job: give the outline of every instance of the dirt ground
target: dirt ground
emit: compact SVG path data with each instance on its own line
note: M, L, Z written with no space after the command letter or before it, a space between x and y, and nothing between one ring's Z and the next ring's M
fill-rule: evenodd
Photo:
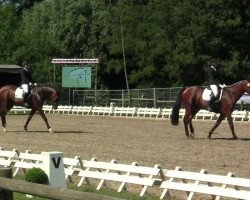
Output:
M226 121L221 124L212 136L211 140L207 139L208 132L214 123L214 121L194 121L193 124L196 132L194 141L187 139L184 133L184 128L182 122L177 126L172 126L169 120L165 119L143 119L127 117L85 116L54 114L47 114L48 120L55 133L52 134L48 133L45 125L39 115L35 115L30 124L26 133L22 131L27 115L7 115L7 133L0 133L0 146L7 150L11 150L15 148L22 152L28 149L35 153L40 153L43 151L62 151L66 157L73 157L77 155L84 159L89 160L93 157L97 157L98 161L110 161L113 159L117 159L119 163L131 164L132 162L137 161L143 166L153 167L155 164L159 164L165 169L173 169L177 166L182 166L183 170L195 171L198 172L202 169L207 169L209 173L225 175L229 172L235 172L236 177L243 177L250 178L250 122L234 122L236 134L242 139L236 140L231 140L232 136Z

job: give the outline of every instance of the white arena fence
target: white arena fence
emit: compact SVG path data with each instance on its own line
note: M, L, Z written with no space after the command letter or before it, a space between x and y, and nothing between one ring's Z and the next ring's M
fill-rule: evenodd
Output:
M100 106L79 106L63 105L59 105L57 110L53 110L51 105L43 105L43 109L45 113L64 114L86 115L99 116L105 116L122 117L120 116L129 117L146 118L165 119L169 119L171 114L171 108L150 108L144 107L146 108L138 107L140 108L134 107L124 107L108 106L104 107ZM193 119L202 120L216 120L218 117L220 115L206 110L200 110ZM232 116L234 121L250 121L250 112L246 110L234 110ZM8 112L11 114L29 114L30 109L19 106L15 106ZM180 109L180 118L184 118L185 111L184 109Z
M142 166L135 162L131 164L120 164L114 159L109 162L100 161L93 157L91 160L84 160L78 156L74 157L63 157L63 163L66 181L75 183L79 186L91 184L98 190L104 187L109 187L116 188L117 192L126 191L127 187L135 186L139 192L139 196L143 197L147 192L150 193L151 189L155 189L159 191L159 199L163 199L174 194L174 196L186 196L186 200L190 200L199 196L216 199L225 198L250 200L250 179L235 177L233 172L230 172L226 175L221 175L209 174L205 168L198 172L185 171L180 167L178 166L174 169L165 169L157 163L152 167ZM25 152L20 152L16 149L10 150L6 150L2 147L0 147L0 166L12 168L14 173L13 176L19 175L23 175L25 171L33 167L39 167L43 165L42 153L34 153L27 149Z

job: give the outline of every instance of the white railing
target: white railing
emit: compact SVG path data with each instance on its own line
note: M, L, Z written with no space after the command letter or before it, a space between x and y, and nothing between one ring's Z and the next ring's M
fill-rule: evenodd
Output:
M150 118L169 119L171 115L171 108L141 108L131 107L115 107L109 106L111 107L91 106L79 106L63 105L59 105L57 110L53 110L51 105L44 105L43 108L46 114L47 113L67 114L86 115L109 116L114 116L137 117ZM218 117L220 115L206 110L200 110L193 119L202 120L216 120ZM234 121L250 121L250 113L244 109L244 111L234 110L232 116ZM9 112L12 114L28 114L30 110L26 108L19 106L14 106ZM179 115L181 119L184 117L185 111L184 109L180 109Z
M135 188L139 188L139 195L142 196L147 192L149 188L160 190L161 192L159 199L163 199L166 195L170 196L172 191L178 190L187 195L187 200L191 200L196 194L202 194L212 198L218 200L222 197L226 197L236 199L250 200L250 179L235 177L233 172L231 172L226 175L207 174L207 170L203 169L199 172L184 171L181 167L177 167L173 170L163 168L159 164L155 164L154 167L140 166L137 161L130 164L121 164L116 161L118 160L111 160L111 162L98 161L95 157L90 160L82 160L78 155L73 158L63 158L65 176L65 180L69 182L75 182L79 188L83 184L91 184L97 185L96 189L98 190L107 185L107 182L112 183L117 189L117 193L126 190L126 184L135 185ZM0 166L10 167L13 168L14 176L24 171L33 167L40 167L42 160L42 153L32 153L29 149L22 153L16 149L10 150L6 150L2 147L0 147ZM93 179L98 180L94 182L90 180Z

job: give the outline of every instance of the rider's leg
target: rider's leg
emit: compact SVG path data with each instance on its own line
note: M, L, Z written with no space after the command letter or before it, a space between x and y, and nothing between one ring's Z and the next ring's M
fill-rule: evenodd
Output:
M215 85L210 85L210 87L212 91L213 94L208 104L208 109L211 110L212 110L213 103L217 100L218 100L219 93L218 92L218 87Z
M22 84L23 91L24 91L23 95L23 99L24 105L25 107L29 107L29 105L27 101L28 100L29 92L29 88L28 84Z

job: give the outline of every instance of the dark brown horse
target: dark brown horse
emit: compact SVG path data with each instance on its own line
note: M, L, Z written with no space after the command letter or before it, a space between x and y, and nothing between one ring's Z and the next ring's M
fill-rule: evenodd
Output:
M57 91L51 87L45 86L40 86L42 87L38 87L34 88L34 91L39 95L43 105L45 101L50 100L52 105L53 110L54 109L57 109L58 105L58 100L59 96ZM27 121L26 121L24 126L24 130L27 131L27 128L29 123L33 116L36 112L37 110L35 108L31 108L31 110L28 117ZM48 131L53 132L53 130L51 129Z
M23 100L15 97L15 92L17 88L17 86L9 85L5 85L7 86L3 86L0 90L0 114L2 122L2 126L4 133L6 130L6 115L7 113L14 105L19 106L23 106ZM50 133L54 132L53 131L50 126L42 108L43 107L43 103L42 99L37 92L32 91L32 92L28 100L30 104L31 108L31 111L28 119L26 123L25 122L24 130L27 131L27 127L28 123L35 112L38 111L38 112L43 119L46 124L47 128ZM55 95L56 103L57 101L57 95Z
M179 121L179 110L182 104L186 112L183 119L185 130L186 136L189 138L194 139L194 129L192 123L192 118L197 114L200 109L208 109L208 102L202 99L202 95L204 88L196 86L192 87L183 87L180 91L178 95L175 103L172 109L171 121L172 125L178 125ZM228 123L232 133L233 139L237 139L234 129L233 121L231 115L236 103L245 92L250 93L250 77L248 75L247 80L243 80L232 85L224 88L222 92L222 96L220 102L218 103L219 107L217 112L220 114L215 124L209 132L208 138L211 139L211 136L216 128L220 125L221 121L227 118ZM189 128L191 133L189 135Z

